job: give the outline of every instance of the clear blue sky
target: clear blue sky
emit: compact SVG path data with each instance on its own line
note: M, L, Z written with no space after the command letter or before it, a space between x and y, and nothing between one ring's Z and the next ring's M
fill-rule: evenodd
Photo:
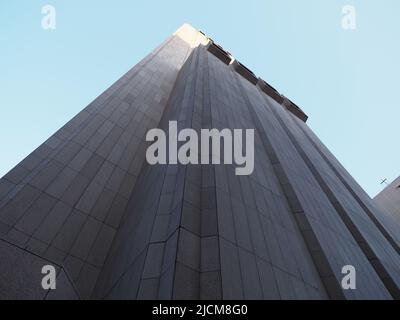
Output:
M143 1L56 0L42 1L9 0L0 2L0 177L7 172L103 91L186 21L212 37L237 58L304 109L310 118L309 125L372 197L383 188L379 184L381 178L395 179L400 173L399 126L400 109L398 100L400 68L400 0L306 0L188 1L159 0ZM57 30L46 31L41 28L41 7L47 4L54 5L57 11ZM342 7L347 4L355 6L357 15L357 28L354 32L341 29Z

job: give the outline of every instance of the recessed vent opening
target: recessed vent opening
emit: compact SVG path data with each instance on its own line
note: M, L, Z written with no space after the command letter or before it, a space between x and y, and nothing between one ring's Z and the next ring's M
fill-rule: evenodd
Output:
M230 54L221 47L213 42L211 39L207 49L207 50L215 56L220 60L227 65L229 65L231 62L232 58Z
M308 116L295 104L289 99L285 97L284 99L284 103L283 104L286 108L288 110L293 114L297 116L300 119L305 122L307 122L308 118Z
M282 97L278 91L267 83L267 82L260 78L257 84L260 89L269 96L273 99L280 104L282 104L284 101L283 97Z
M258 79L252 71L238 61L236 59L232 64L234 70L242 76L253 84L257 84L258 80Z
M307 123L308 117L296 104L282 95L274 88L262 79L257 77L251 70L241 63L232 57L232 56L229 52L225 51L222 47L215 43L212 39L208 38L209 39L209 43L206 50L212 54L226 65L231 65L234 70L243 77L251 83L258 86L263 92L273 99L278 103L282 105L290 112L303 121ZM205 36L205 34L200 31L201 34ZM400 186L396 187L400 189Z

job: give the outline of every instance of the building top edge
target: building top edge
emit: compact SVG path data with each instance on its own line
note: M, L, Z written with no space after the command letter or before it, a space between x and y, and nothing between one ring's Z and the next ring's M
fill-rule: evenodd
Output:
M307 123L308 117L300 107L280 93L263 79L257 77L255 73L238 60L234 58L232 54L231 54L220 45L216 43L213 39L207 36L204 32L197 29L188 23L184 23L174 34L190 44L192 48L202 45L206 46L207 50L227 65L233 65L234 70L239 74L261 89L266 94L283 106L290 112L303 121Z

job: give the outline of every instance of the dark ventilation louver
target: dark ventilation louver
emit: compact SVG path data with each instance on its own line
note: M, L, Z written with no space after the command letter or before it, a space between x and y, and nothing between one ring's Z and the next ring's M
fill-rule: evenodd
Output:
M207 48L207 50L227 65L229 65L232 59L231 55L220 47L220 46L216 44L211 40Z
M267 83L267 82L260 78L259 79L257 85L261 90L273 99L280 104L284 103L284 99L278 91Z
M284 100L283 104L286 108L288 110L293 114L303 121L307 123L308 117L295 103L294 103L289 99L285 97L284 96Z
M238 61L236 59L232 64L232 66L237 73L238 73L250 82L255 85L258 81L258 79L254 73L249 69Z

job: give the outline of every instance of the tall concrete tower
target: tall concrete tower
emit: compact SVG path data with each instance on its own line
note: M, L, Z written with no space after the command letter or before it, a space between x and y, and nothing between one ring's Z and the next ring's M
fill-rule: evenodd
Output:
M306 114L291 101L279 93L210 39L188 25L184 26L132 69L0 180L0 298L59 299L383 299L400 298L399 221L382 214L375 204L308 127ZM234 164L174 164L150 165L146 160L146 134L154 127L168 132L169 121L177 121L178 129L255 129L254 170L250 175L237 176ZM42 286L45 265L55 266L57 290Z

